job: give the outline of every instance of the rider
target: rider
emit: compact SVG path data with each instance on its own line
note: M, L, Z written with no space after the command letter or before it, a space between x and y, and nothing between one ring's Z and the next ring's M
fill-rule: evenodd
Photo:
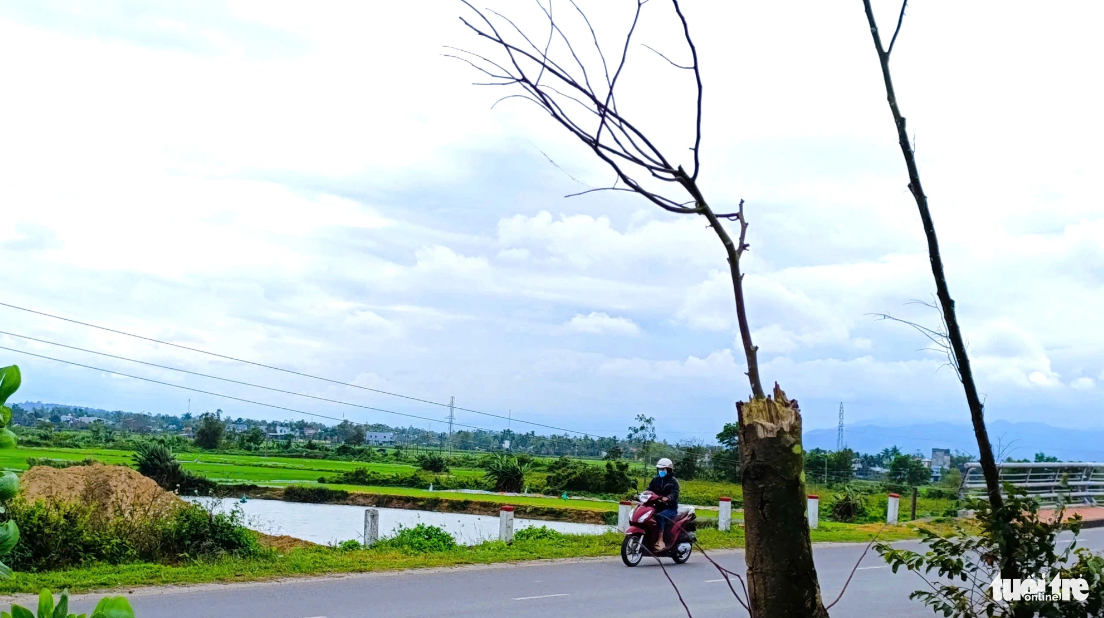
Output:
M662 510L657 510L656 516L660 534L655 547L656 552L663 551L665 547L664 537L666 528L676 518L678 511L679 484L674 475L672 460L666 458L660 458L656 464L657 475L650 483L647 490L662 497L660 501Z

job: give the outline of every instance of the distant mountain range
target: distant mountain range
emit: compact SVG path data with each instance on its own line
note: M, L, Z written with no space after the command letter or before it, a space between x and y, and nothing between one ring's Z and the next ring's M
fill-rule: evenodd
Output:
M1059 428L1042 423L1014 423L1000 420L987 423L989 436L995 452L1002 460L1008 457L1033 460L1035 453L1042 452L1065 461L1085 461L1104 462L1104 430ZM882 426L863 424L845 426L844 439L846 446L860 453L874 453L895 445L905 453L920 451L930 457L932 448L947 448L976 455L978 451L971 424L927 423L897 426ZM816 429L804 432L803 441L807 449L818 448L835 450L837 442L837 429Z

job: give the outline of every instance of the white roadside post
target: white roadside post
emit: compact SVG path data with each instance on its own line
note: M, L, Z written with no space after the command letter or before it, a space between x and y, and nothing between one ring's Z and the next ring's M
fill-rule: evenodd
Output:
M888 496L887 513L887 524L897 524L898 520L900 495L895 493L890 493Z
M500 540L506 543L511 543L513 539L514 509L513 506L506 505L501 507L500 514L500 530L499 532Z
M364 523L364 535L363 546L369 547L378 541L379 515L378 510L374 508L369 508L365 510Z
M619 504L617 526L617 531L621 532L625 532L628 527L631 513L632 503L628 501L621 501Z
M721 497L719 501L718 524L718 529L721 531L729 531L731 526L731 497Z
M808 497L807 507L808 511L808 521L810 529L817 529L819 517L819 496L811 494Z

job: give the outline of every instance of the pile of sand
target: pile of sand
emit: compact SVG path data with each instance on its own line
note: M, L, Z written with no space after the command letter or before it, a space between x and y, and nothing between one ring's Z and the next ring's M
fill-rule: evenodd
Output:
M86 466L76 466L60 469L44 466L33 467L22 475L20 484L22 496L29 501L42 500L60 502L78 502L94 505L98 515L106 516L121 515L129 516L136 515L159 516L166 515L183 504L182 500L174 494L166 491L149 478L128 467L95 464Z

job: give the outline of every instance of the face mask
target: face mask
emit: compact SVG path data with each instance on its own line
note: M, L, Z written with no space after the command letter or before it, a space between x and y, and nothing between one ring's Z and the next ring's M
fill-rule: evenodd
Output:
M667 471L662 469L658 472L659 477L665 477L667 473Z

